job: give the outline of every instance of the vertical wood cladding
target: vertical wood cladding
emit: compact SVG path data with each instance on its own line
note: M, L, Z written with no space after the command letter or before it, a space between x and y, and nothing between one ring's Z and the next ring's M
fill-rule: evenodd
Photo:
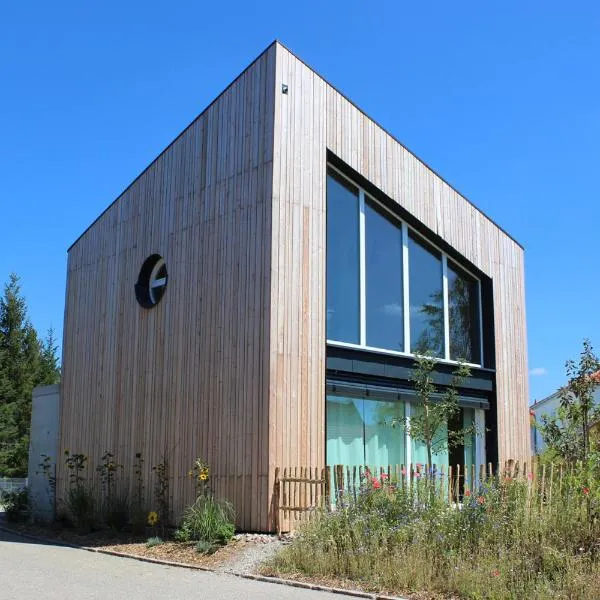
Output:
M277 45L276 90L286 83L289 93L276 95L275 106L273 192L273 258L271 330L271 376L270 463L272 468L282 465L323 465L325 460L324 433L325 318L326 150L330 151L415 217L493 280L495 347L497 375L499 458L526 458L530 455L529 441L528 394L523 249L469 202L319 76L282 46ZM307 305L310 309L310 319L306 319Z
M523 250L492 222L351 103L282 46L273 44L151 164L70 249L63 349L61 449L84 452L96 460L109 449L130 471L137 451L144 457L147 497L152 491L151 467L166 453L174 480L171 491L173 513L177 516L193 496L193 483L184 476L196 455L211 463L215 492L232 500L238 514L238 526L252 531L273 528L272 497L274 467L290 465L320 467L325 461L326 239L326 166L328 150L413 215L493 280L494 321L500 459L529 456L529 433L523 261ZM170 278L163 299L151 310L139 307L133 288L144 260L154 252L164 256ZM65 469L59 469L60 485L65 485Z
M237 511L239 527L258 530L267 529L268 479L268 420L271 204L275 46L271 47L169 146L70 249L63 362L61 449L84 452L94 460L110 449L130 474L136 451L142 453L148 498L152 491L151 466L157 464L166 451L173 480L171 495L173 512L177 515L193 496L193 483L185 477L196 455L211 463L215 492L231 499ZM135 300L134 287L142 262L154 252L164 256L169 274L165 295L155 308L143 309Z

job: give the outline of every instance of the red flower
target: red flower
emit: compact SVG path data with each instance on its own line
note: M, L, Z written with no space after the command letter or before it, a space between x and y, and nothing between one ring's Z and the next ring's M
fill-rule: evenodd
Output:
M533 480L534 476L533 472L529 472L527 476L529 480Z
M401 471L401 473L404 477L405 476L407 472L405 468L404 467Z
M373 488L377 489L381 488L381 483L376 479L374 479L373 482Z
M477 502L479 505L483 505L485 501L485 498L482 496L480 496L477 498Z
M384 481L382 480L388 479L388 475L386 473L382 473L380 477L381 480Z
M589 487L584 487L583 490L582 489L584 495L589 495L590 491Z
M471 496L471 492L468 490L466 490L464 494L466 496L464 497L469 497Z
M500 576L500 573L498 569L496 569L492 571L491 575L494 577L496 577Z

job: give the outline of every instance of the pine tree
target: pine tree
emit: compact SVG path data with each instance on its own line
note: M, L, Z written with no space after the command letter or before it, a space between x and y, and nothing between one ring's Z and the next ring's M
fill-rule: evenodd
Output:
M15 274L11 274L0 299L0 476L10 476L15 477L26 476L27 468L32 392L35 385L57 383L59 379L58 359L56 354L57 348L52 330L50 330L44 342L40 343L37 333L28 318L26 302L21 293L19 279Z

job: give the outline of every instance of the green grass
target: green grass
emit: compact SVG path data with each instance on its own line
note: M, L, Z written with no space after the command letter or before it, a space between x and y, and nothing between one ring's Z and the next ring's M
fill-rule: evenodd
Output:
M234 511L232 505L227 501L214 498L211 494L201 494L192 505L185 509L181 525L175 533L175 539L182 542L195 541L201 541L213 546L225 544L232 538L235 532L234 519Z
M157 536L153 536L155 537L150 537L146 542L146 547L151 548L157 546L162 545L164 542L162 538Z
M357 499L345 498L334 512L325 512L302 529L293 542L266 567L265 572L278 575L301 575L320 579L349 580L366 590L400 594L427 592L435 596L480 599L519 599L534 600L561 598L594 600L600 598L600 485L597 478L590 479L588 473L583 484L581 476L567 476L553 482L551 497L546 480L543 494L537 481L492 479L465 498L461 508L449 506L439 482L434 493L429 481L421 481L411 489L397 488L386 479L375 489L371 478L365 479Z

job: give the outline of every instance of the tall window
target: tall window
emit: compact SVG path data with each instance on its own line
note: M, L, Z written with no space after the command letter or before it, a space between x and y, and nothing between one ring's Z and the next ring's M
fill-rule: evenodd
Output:
M327 245L327 339L358 344L360 340L359 289L359 230L358 189L354 188L343 179L330 174L327 179L327 239L333 241Z
M420 238L410 233L408 245L410 282L409 286L411 353L424 353L428 351L437 357L445 357L444 340L443 279L441 253L427 244Z
M395 217L374 199L333 169L329 169L327 179L327 341L356 347L408 354L429 353L442 359L482 364L481 341L480 281L454 263L448 256Z
M479 285L477 280L449 261L447 271L448 277L449 334L450 348L450 358L473 363L480 363L481 353L480 344Z
M375 203L369 201L365 203L366 305L366 342L368 346L395 350L404 352L404 343L402 267L403 254L402 247L402 233L400 225L390 220Z

